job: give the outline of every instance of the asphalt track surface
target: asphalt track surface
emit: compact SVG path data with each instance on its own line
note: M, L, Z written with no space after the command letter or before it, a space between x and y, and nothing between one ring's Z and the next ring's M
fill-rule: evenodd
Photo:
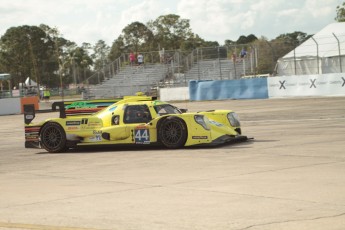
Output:
M24 148L23 115L0 116L1 131L0 148L0 229L70 230L107 229L133 230L176 229L222 229L249 230L275 229L340 229L345 229L345 97L326 97L322 98L276 99L272 100L235 100L174 103L180 107L195 111L214 109L233 109L240 115L244 134L256 138L251 141L210 148L189 148L177 150L168 150L163 148L99 149L74 150L63 154L49 154L42 150ZM37 114L36 121L57 116L57 112Z

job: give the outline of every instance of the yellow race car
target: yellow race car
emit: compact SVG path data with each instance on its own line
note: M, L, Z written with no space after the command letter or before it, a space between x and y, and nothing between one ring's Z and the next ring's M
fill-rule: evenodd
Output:
M204 145L215 145L224 143L235 140L245 141L247 137L241 135L241 130L239 118L235 112L228 110L215 110L193 113L188 113L170 104L144 96L128 96L105 108L95 113L78 115L79 114L68 115L63 102L53 103L53 111L59 108L60 114L60 118L52 118L36 124L31 122L35 117L35 111L33 106L27 105L24 109L25 131L25 148L43 148L47 151L52 153L59 152L64 152L71 148L75 148L79 146L104 145L152 145L159 144L169 148L180 148L185 146Z

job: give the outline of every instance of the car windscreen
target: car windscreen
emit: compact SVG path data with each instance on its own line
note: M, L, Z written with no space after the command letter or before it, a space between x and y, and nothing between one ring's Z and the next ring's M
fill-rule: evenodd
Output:
M161 115L174 114L181 114L181 111L177 108L169 104L161 104L163 105L158 105L154 106L154 108L157 114L161 116Z

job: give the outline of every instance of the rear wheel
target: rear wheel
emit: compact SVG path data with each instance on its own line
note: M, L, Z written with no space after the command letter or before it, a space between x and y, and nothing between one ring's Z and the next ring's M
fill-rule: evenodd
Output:
M184 121L179 118L173 117L169 117L163 121L159 128L159 139L162 144L168 148L178 148L182 147L186 143L187 137L187 129L185 124Z
M60 152L64 152L68 150L68 148L66 145L66 136L65 132L62 127L58 124L53 122L48 122L42 129L40 135L42 147L48 151L48 152L55 153Z

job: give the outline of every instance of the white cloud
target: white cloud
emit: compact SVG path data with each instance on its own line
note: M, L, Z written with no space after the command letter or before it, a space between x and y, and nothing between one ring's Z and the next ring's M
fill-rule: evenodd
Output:
M328 24L334 22L337 6L342 4L343 0L236 0L171 0L167 1L157 0L145 0L139 1L135 0L60 0L56 1L38 0L2 0L0 6L1 20L0 35L4 34L7 29L14 26L47 24L52 27L57 27L66 38L78 43L89 42L93 44L102 38L109 46L119 36L123 28L134 21L145 23L156 18L161 15L170 14L176 14L185 19L190 19L191 29L206 40L217 41L222 45L225 39L237 40L239 36L253 34L258 37L263 36L273 38L283 33L291 33L295 31L301 31L310 34L315 33Z
M330 4L326 1L320 1L306 0L305 8L309 11L310 15L314 18L322 17L326 16L330 14L334 15L334 19L336 15L336 6L341 4L334 4L336 5ZM332 2L336 2L338 1L334 1Z

